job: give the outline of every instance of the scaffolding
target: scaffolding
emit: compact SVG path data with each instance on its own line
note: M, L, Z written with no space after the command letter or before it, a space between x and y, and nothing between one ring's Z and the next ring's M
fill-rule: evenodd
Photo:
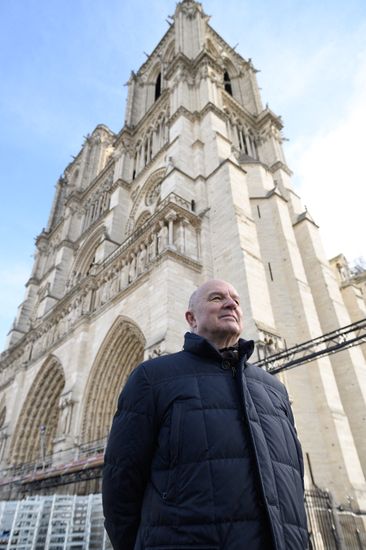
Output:
M40 461L23 464L5 469L0 472L0 498L6 499L6 488L16 487L21 495L31 494L36 491L43 490L75 483L97 479L101 477L103 463L104 449L107 441L105 437L104 439L89 443L87 446L67 449L63 451L49 455Z
M13 521L15 514L17 505L17 501L10 501L4 502L0 502L0 550L6 550L12 526Z
M2 535L0 550L113 550L104 528L103 523L102 501L100 493L87 496L78 496L62 495L30 497L21 501L0 502L0 528ZM364 514L353 511L351 500L348 507L336 507L331 494L315 486L305 490L305 504L308 521L309 536L312 550L360 550L366 548L366 536L363 522Z
M13 501L1 502L0 531L3 535L0 550L113 550L111 545L104 529L101 494L92 494L87 496L67 495L40 496L30 497L20 501Z
M287 370L315 360L321 357L328 356L333 354L361 344L366 343L366 319L361 320L316 338L305 342L266 357L257 362L256 365L265 368L270 374L276 374L284 370Z

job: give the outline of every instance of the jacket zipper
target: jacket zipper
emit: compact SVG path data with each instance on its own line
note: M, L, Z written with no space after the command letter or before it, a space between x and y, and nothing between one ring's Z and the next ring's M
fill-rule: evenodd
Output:
M239 383L241 396L242 399L243 411L252 445L255 461L256 462L255 467L257 471L258 476L263 500L269 524L270 531L272 535L272 539L274 546L274 548L278 549L277 542L273 527L272 522L271 516L269 512L267 499L265 493L262 476L260 468L259 460L255 444L252 430L246 407L246 402L243 377L242 371L244 370L246 356L244 355L241 359L239 364L238 371L239 375L237 378L236 382Z
M223 362L222 360L221 368L224 370L228 370L229 368L231 369L232 377L234 378L236 377L237 367L228 360L226 359L225 358Z

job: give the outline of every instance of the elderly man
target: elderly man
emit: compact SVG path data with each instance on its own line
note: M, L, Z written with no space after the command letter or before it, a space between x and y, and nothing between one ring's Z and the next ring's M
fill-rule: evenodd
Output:
M186 334L183 351L144 362L134 370L121 394L105 457L103 496L106 528L115 550L298 550L307 548L306 519L303 502L303 463L286 389L276 378L246 362L253 351L253 342L240 339L243 323L239 295L228 282L211 279L195 291L191 298L186 316L191 332Z

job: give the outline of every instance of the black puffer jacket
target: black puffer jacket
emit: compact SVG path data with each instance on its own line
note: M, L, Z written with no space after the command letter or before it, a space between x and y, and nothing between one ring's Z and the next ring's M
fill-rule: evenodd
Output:
M199 336L187 332L183 351L142 363L131 375L121 395L105 456L103 495L106 528L115 550L267 550L302 550L307 548L306 519L303 502L303 466L301 450L296 434L286 389L278 380L259 368L245 363L253 349L253 342L239 341L240 364L235 373L211 344Z

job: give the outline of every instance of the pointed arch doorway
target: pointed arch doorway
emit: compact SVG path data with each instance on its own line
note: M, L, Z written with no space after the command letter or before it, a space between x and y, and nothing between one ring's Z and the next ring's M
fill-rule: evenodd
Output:
M26 463L41 462L44 456L52 454L53 442L56 435L60 411L59 402L65 383L64 370L56 357L51 356L45 362L36 376L24 402L14 433L11 451L11 464L16 465L21 465Z
M136 324L121 316L115 322L105 338L96 357L89 376L87 384L82 421L81 442L85 445L93 444L105 439L108 435L114 414L117 407L117 400L129 374L143 359L145 343L145 338Z

